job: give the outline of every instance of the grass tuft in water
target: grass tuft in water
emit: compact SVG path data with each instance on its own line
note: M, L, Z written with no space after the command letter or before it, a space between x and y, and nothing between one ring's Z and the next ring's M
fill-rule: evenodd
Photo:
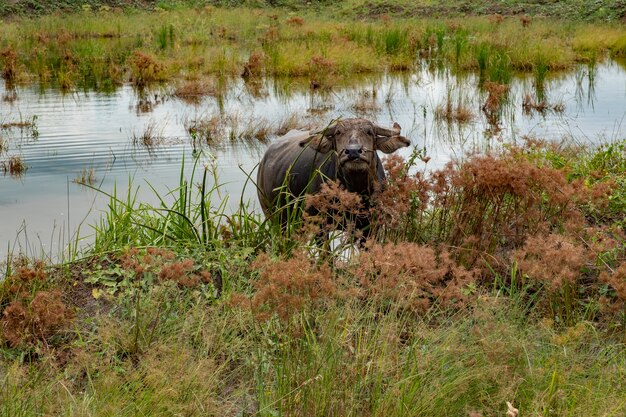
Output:
M1 162L2 169L5 175L8 174L15 177L20 177L28 168L22 157L19 155L11 155L5 160Z

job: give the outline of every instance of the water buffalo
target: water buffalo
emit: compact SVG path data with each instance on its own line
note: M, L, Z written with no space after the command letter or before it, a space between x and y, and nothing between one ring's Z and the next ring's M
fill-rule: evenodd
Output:
M317 193L324 181L337 179L348 191L357 193L369 200L377 185L384 181L385 175L377 150L389 154L400 148L409 146L411 141L400 135L400 127L396 122L392 129L384 128L364 119L355 118L341 120L322 130L315 132L292 130L272 143L267 150L258 167L257 180L257 187L260 204L267 217L277 208L285 204L286 196L284 183L292 196L300 196L306 193Z

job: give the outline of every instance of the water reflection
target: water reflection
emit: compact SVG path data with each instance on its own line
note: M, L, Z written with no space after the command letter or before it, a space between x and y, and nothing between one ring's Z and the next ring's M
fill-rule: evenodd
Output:
M493 93L478 74L456 72L431 61L414 73L356 76L349 85L338 84L329 89L311 89L310 79L272 78L217 79L211 94L202 94L190 101L174 95L174 85L138 91L129 86L123 86L106 93L85 92L64 94L58 90L0 85L0 138L3 144L0 161L18 154L29 168L20 179L0 175L0 256L6 256L8 241L14 247L16 233L21 232L18 241L23 245L33 240L54 254L79 227L84 235L106 205L106 198L79 184L78 178L94 176L96 186L110 192L117 185L117 192L123 195L131 178L134 186L140 186L138 199L159 202L146 183L163 192L177 186L183 160L200 153L206 162L215 161L223 194L232 194L231 203L237 205L247 173L252 172L268 141L294 127L319 127L338 117L367 117L387 126L397 121L416 147L427 149L430 169L440 168L452 158L518 141L525 135L557 141L567 137L587 143L623 138L626 127L621 122L626 114L626 65L623 60L594 65L580 65L573 72L554 75L530 74L512 78L498 104L490 109L486 105ZM467 111L467 118L440 116L446 109ZM33 129L17 128L14 122L34 120ZM249 186L243 198L255 200L254 192ZM411 153L411 148L404 150L406 157Z

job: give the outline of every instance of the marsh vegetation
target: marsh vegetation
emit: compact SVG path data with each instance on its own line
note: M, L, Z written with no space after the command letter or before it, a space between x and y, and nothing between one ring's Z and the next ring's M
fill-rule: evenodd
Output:
M422 57L435 65L444 65L457 71L476 70L484 80L507 83L515 71L532 73L539 88L549 73L572 68L578 62L592 63L603 60L607 55L622 56L626 53L626 36L622 27L581 22L557 23L553 19L534 18L531 25L516 17L476 17L450 18L444 21L430 18L398 18L385 15L362 21L326 17L304 11L301 16L278 9L221 9L210 7L196 9L178 9L152 13L141 12L128 14L118 11L88 11L67 16L47 16L32 20L9 21L0 28L0 59L2 77L9 83L36 82L44 86L56 86L67 91L91 89L110 92L126 81L142 87L155 82L180 80L179 93L184 96L214 93L216 89L208 77L304 76L309 78L314 88L329 88L355 74L414 69Z
M63 187L74 181L105 200L98 220L89 221L93 240L84 245L84 233L76 234L54 262L12 252L2 264L4 278L0 284L0 415L185 415L310 416L505 415L508 401L522 415L620 416L626 409L626 222L626 142L619 126L609 136L586 141L573 135L538 138L539 124L603 101L595 96L610 70L623 71L616 59L626 53L626 35L622 26L526 16L406 17L414 2L353 2L337 5L344 17L316 16L310 9L176 8L163 1L157 13L90 7L76 14L12 20L0 28L0 66L8 108L18 108L20 117L1 115L0 156L5 172L15 155L39 144L52 156L60 156L40 143L71 134L53 129L60 122L82 132L90 116L103 120L88 133L88 149L100 149L100 155L72 154ZM248 196L255 191L253 163L224 171L231 150L255 148L254 162L267 142L294 127L316 127L344 115L398 119L414 145L406 154L385 159L387 186L367 203L330 181L316 196L290 198L266 219ZM150 171L147 185L133 176L127 187L98 178L108 163L139 169L141 151L158 161L172 159L177 172ZM46 92L59 90L62 106L76 113L66 117L21 116L30 84ZM372 220L367 241L363 244L353 220L367 214ZM564 100L555 86L564 78L573 79L574 99ZM36 178L46 159L35 157L23 179ZM177 180L163 189L154 180L163 175ZM538 119L526 131L518 126L523 117ZM114 147L104 139L111 130L121 145ZM609 4L595 15L618 16ZM332 236L325 245L317 242L321 232ZM70 211L70 192L62 206Z

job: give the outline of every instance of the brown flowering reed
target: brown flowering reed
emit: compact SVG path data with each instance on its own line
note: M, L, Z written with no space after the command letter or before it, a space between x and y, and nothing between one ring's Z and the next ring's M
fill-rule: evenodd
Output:
M255 291L253 295L248 297L237 293L230 302L235 305L250 310L258 320L265 321L275 316L284 323L302 314L324 308L336 302L363 302L376 305L383 312L393 304L394 310L423 315L433 307L457 308L465 305L470 295L468 288L475 283L475 274L456 263L446 250L437 251L432 247L405 242L397 244L376 244L370 241L366 250L359 255L357 259L334 269L327 263L320 263L304 251L296 251L291 258L272 259L264 253L252 263L252 268L258 271L259 277L253 284Z
M337 294L337 287L334 281L330 267L326 264L319 265L314 262L302 251L297 251L291 259L279 259L273 260L266 254L260 255L251 266L259 272L259 276L253 285L256 291L250 298L238 294L233 300L234 304L249 308L258 320L267 320L276 315L281 321L287 321L294 316L321 306Z
M163 64L159 62L152 56L144 52L136 51L129 59L132 77L132 83L136 86L141 88L153 82L162 80L164 68Z
M613 314L620 316L619 318L624 324L626 321L626 261L622 261L620 265L614 269L602 272L599 277L599 281L607 285L610 291L601 297L600 302L604 309Z
M332 181L323 184L319 192L313 195L307 195L305 199L305 207L306 211L303 215L305 235L309 237L327 235L338 229L343 230L350 234L360 233L355 237L360 237L361 230L368 217L368 212L366 204L362 197L355 193L348 192L338 181Z
M73 312L68 308L63 300L63 294L60 289L54 286L45 269L43 262L39 261L31 263L22 258L14 263L12 272L5 280L0 283L0 307L2 311L0 318L0 340L6 341L11 347L28 350L37 346L47 348L55 345L63 331L67 330L73 318Z
M18 347L22 348L31 347L41 344L45 349L55 343L53 339L67 329L73 318L73 313L65 304L62 299L62 293L58 290L37 292L30 302L22 301L13 301L4 309L0 322L3 338L14 348Z
M387 173L387 179L381 191L375 194L369 214L372 220L372 236L396 240L422 241L422 231L429 202L430 183L421 172L409 173L412 163L404 161L402 157L393 155L384 160L383 164Z
M0 52L0 58L3 62L4 67L3 68L1 74L7 83L11 83L15 81L17 77L17 54L10 46L1 51Z
M309 64L310 78L311 76L310 85L311 89L315 90L320 89L330 89L333 84L333 76L336 70L336 64L331 60L319 55L315 55L310 60Z
M471 266L483 252L492 254L518 247L525 241L526 236L560 227L566 222L582 221L577 204L585 195L579 184L568 183L565 171L545 166L536 165L513 151L500 156L486 155L472 157L459 166L449 165L444 169L434 173L432 177L432 201L435 221L440 239L457 248L460 254Z
M261 52L254 52L249 55L248 61L244 63L244 67L241 76L245 79L253 77L259 77L263 75L266 60L266 56Z
M512 252L512 258L517 264L520 270L529 281L528 284L535 287L534 290L548 295L539 298L540 301L548 300L551 317L559 317L568 325L575 323L576 318L579 289L585 276L583 269L586 265L585 248L573 239L559 234L552 233L547 235L542 234L528 237L523 247Z
M467 286L475 281L474 274L456 263L447 251L436 251L433 247L405 242L395 244L371 244L366 251L361 254L357 263L353 264L349 269L357 281L351 291L363 300L375 300L382 306L393 305L397 308L424 315L434 304L444 308L459 307L468 300Z
M500 121L502 104L503 104L507 96L508 91L508 87L506 84L502 84L490 81L486 81L483 85L484 90L487 92L487 99L481 108L486 117L492 133L496 133L500 131L499 123Z
M29 263L26 259L17 259L11 267L11 272L0 284L0 303L3 305L11 301L28 298L33 295L36 291L46 288L48 284L48 276L45 270L43 262L37 261L33 263Z

